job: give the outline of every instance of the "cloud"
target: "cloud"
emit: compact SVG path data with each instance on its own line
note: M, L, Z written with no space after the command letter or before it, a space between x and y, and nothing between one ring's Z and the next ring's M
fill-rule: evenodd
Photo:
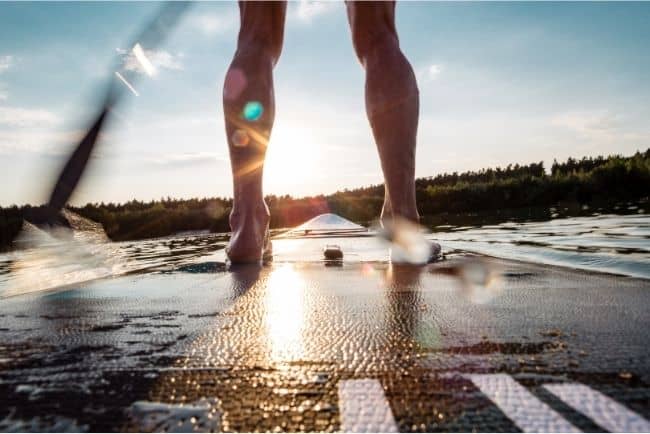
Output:
M8 93L2 89L0 89L0 101L6 101L8 98Z
M436 64L435 64L428 66L427 72L428 76L431 80L436 79L441 72L441 66Z
M183 54L181 53L174 54L164 50L143 50L144 55L156 70L166 69L167 70L183 70L184 67L181 61ZM132 71L147 75L147 69L137 58L133 52L119 48L115 50L123 56L124 68L127 71Z
M0 73L1 73L7 70L11 67L13 66L14 62L13 56L9 55L3 55L5 56L0 56Z
M224 14L216 15L218 14L208 14L196 15L190 18L189 22L191 27L197 29L206 36L215 36L213 35L224 33L232 29L238 21L234 14L229 12Z
M66 131L57 131L37 130L31 129L11 130L0 130L0 154L13 155L20 153L39 154L52 157L59 157L68 153L70 145L79 141L85 132L80 130Z
M289 13L289 18L297 20L304 23L311 23L314 18L328 13L334 10L340 5L340 2L328 1L322 1L300 0L299 2L290 4L292 8Z
M416 75L419 80L425 82L430 82L436 80L442 72L443 68L440 64L431 64L418 68L416 71Z
M617 134L623 125L623 120L621 116L602 110L600 111L574 111L562 113L554 116L550 121L554 125L568 129L584 137L594 139L608 139Z
M44 109L32 109L16 107L0 106L0 125L6 125L16 127L25 127L36 126L38 127L54 125L60 122L60 118L52 112Z
M148 161L156 165L163 166L183 167L207 164L212 164L216 162L221 162L226 160L225 158L217 153L207 152L187 152L185 153L178 153L168 154L157 157L149 158Z

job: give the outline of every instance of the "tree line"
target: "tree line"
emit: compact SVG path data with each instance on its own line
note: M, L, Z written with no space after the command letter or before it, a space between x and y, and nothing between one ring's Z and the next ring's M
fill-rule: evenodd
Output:
M485 169L474 171L446 173L416 180L416 193L419 210L425 222L432 221L435 216L450 213L475 212L531 207L549 207L561 204L604 204L634 200L647 200L650 183L650 149L625 157L620 155L589 157L578 159L570 158L563 162L554 161L548 173L542 162ZM123 204L105 203L90 203L82 207L68 207L72 211L102 224L108 236L114 240L130 240L170 235L180 231L207 230L214 232L225 232L229 231L228 218L233 199L220 197L199 199L172 199L168 197L155 201L132 200ZM271 228L293 227L321 213L331 212L361 224L368 224L379 216L384 198L383 184L341 191L332 194L298 198L287 195L268 195L266 199L271 212ZM43 206L37 207L28 205L0 208L0 247L7 247L19 231L24 219L39 224L44 220L45 210Z

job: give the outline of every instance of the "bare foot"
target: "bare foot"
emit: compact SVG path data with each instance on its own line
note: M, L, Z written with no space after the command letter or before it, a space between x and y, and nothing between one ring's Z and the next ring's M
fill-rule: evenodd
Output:
M231 263L259 263L270 258L272 251L272 247L269 238L269 224L270 216L268 208L263 201L262 204L255 207L235 207L230 216L230 224L232 232L229 244L226 248L226 253Z
M437 243L426 238L422 228L411 220L408 220L399 216L393 216L390 218L385 218L388 216L382 215L380 236L390 243L390 257L391 263L398 264L422 265L440 260L442 255L441 246Z

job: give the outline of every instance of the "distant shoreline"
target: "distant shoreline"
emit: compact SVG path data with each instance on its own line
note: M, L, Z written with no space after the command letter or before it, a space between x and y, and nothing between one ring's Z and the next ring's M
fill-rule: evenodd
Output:
M555 214L578 215L600 208L617 212L616 207L628 202L637 204L639 212L649 212L647 187L650 183L650 149L630 156L586 157L579 160L571 158L564 162L554 162L548 174L541 162L524 165L509 165L504 168L489 168L474 172L444 174L416 180L417 201L423 224L429 226L446 224L475 216L496 222L517 213L528 212L531 218L550 219ZM232 198L213 198L177 200L169 198L164 200L144 202L135 200L122 204L100 203L68 208L84 217L102 224L108 236L115 241L135 240L196 231L229 232L228 218L232 204ZM270 195L266 197L271 213L271 228L294 227L317 215L332 212L357 223L366 224L378 218L383 202L385 187L381 184L323 195L300 198ZM0 249L8 249L25 220L38 224L44 220L44 208L26 205L0 208Z

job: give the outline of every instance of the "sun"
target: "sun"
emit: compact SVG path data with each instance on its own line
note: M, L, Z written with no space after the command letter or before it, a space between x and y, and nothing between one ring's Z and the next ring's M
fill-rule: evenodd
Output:
M267 151L264 172L264 179L265 191L274 194L283 194L302 195L307 193L310 182L322 167L320 169L318 164L322 162L323 156L322 147L318 139L314 137L313 130L306 125L289 124L278 120L274 126Z

